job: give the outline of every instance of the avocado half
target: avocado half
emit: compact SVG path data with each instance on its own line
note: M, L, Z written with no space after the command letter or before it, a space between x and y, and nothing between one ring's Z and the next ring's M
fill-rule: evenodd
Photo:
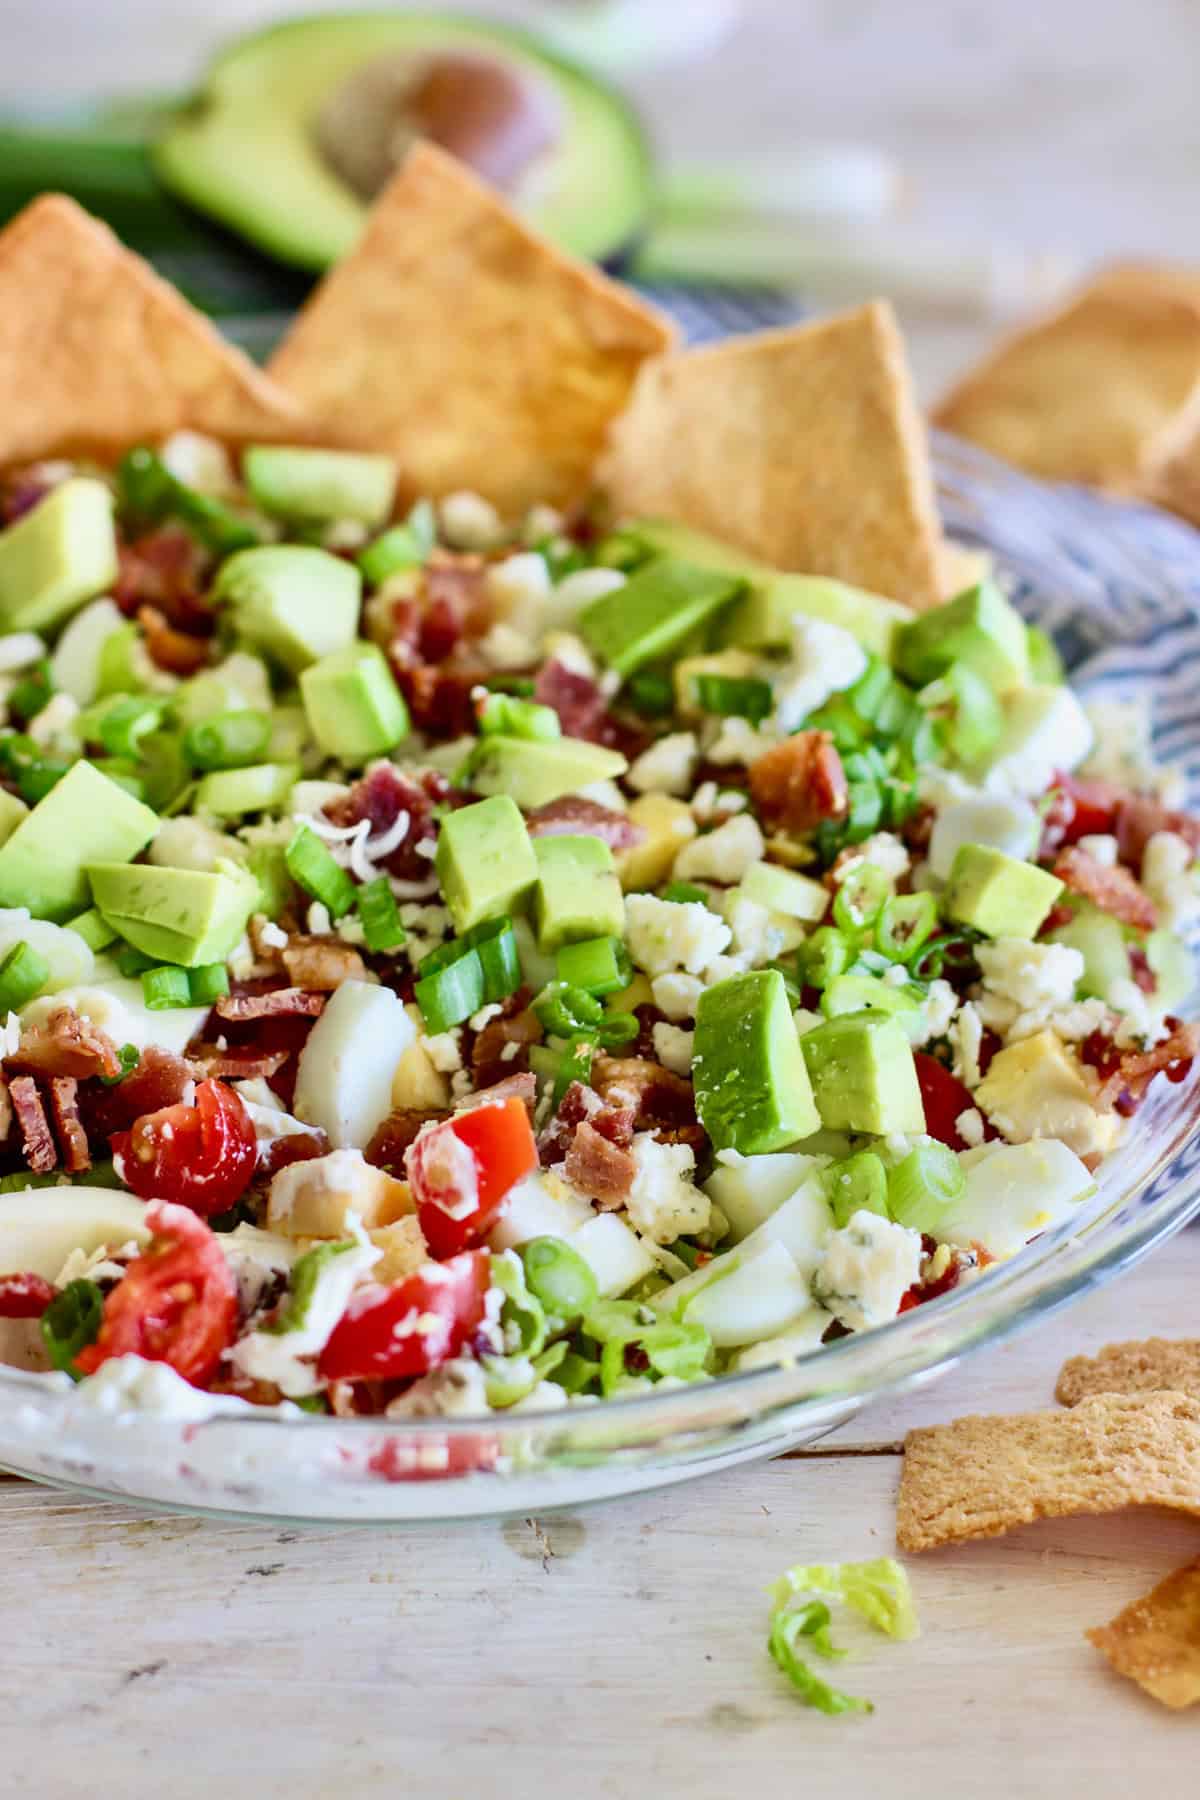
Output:
M535 38L516 29L455 16L404 12L315 15L278 25L235 43L214 62L201 93L172 119L150 153L159 177L178 197L213 217L271 255L301 268L322 270L346 252L361 230L369 204L332 170L317 148L314 121L337 87L371 60L407 52L418 54L494 52L555 87L563 127L535 201L525 208L527 219L564 248L582 257L612 264L635 244L648 213L651 190L651 156L641 124L621 96L579 67L545 51Z

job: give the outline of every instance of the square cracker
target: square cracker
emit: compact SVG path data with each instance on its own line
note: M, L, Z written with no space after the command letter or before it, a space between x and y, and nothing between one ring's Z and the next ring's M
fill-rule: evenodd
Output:
M396 454L409 487L436 496L457 489L475 489L511 517L535 502L570 503L587 492L611 422L626 404L640 364L674 342L673 326L629 291L557 250L525 226L494 193L454 159L427 144L416 145L373 209L360 242L315 291L269 365L269 374L347 441Z
M1174 1340L1154 1339L1107 1345L1094 1357L1078 1356L1068 1360L1060 1372L1055 1390L1057 1399L1069 1408L1098 1393L1135 1394L1169 1389L1200 1399L1200 1339Z
M80 451L107 458L139 441L160 439L183 425L231 441L303 436L301 409L107 229L66 197L50 193L32 202L0 235L0 465Z
M1170 1574L1149 1593L1129 1605L1107 1625L1089 1630L1086 1637L1104 1653L1115 1670L1138 1683L1147 1693L1167 1707L1178 1709L1200 1702L1200 1559Z
M604 480L615 506L624 513L660 514L720 537L776 567L839 578L923 609L939 602L941 540L926 438L896 321L889 305L877 302L827 320L726 341L652 363L641 373L630 409L616 427Z
M997 1535L1040 1518L1115 1511L1130 1505L1157 1504L1200 1515L1200 1400L1168 1391L1132 1396L1107 1393L1088 1399L1070 1411L1004 1416L968 1416L944 1426L916 1429L907 1437L897 1508L897 1542L904 1551L923 1551L944 1544Z
M1182 271L1125 266L1103 271L1057 311L1010 336L952 389L934 410L934 422L1040 477L1086 482L1126 493L1140 492L1200 427L1200 280Z

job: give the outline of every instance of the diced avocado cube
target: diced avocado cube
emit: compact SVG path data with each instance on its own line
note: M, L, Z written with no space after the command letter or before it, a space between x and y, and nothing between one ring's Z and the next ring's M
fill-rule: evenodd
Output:
M323 657L354 642L361 601L361 574L353 564L319 549L294 545L274 545L245 549L224 560L212 589L215 602L229 606L237 633L296 674Z
M637 571L621 588L589 604L578 617L578 631L598 657L623 676L677 648L692 633L738 596L743 584L738 577L668 557L659 557Z
M532 809L601 780L616 779L628 769L627 759L618 752L580 739L533 740L494 734L479 739L458 778L460 783L483 795L508 794L521 808Z
M267 667L260 657L244 651L235 651L214 668L208 669L182 682L172 698L172 711L179 725L187 727L220 713L248 710L270 712L273 706L272 691Z
M1021 861L989 846L969 842L958 847L943 897L943 909L947 918L978 930L990 937L1034 938L1064 888L1060 879L1030 863Z
M995 582L986 579L939 607L933 608L904 626L896 643L896 663L900 673L920 688L940 676L955 662L962 662L1001 695L1025 684L1031 678L1026 625Z
M822 1125L825 1129L875 1134L920 1133L927 1127L911 1044L900 1023L878 1011L842 1014L798 1038Z
M778 1151L818 1130L820 1122L789 1004L784 976L777 970L758 970L736 975L705 990L698 1001L693 1054L693 1077L698 1115L716 1151L731 1148L748 1155Z
M75 763L14 830L0 849L0 907L28 907L34 916L60 922L85 909L90 902L85 867L97 859L119 863L138 855L159 827L158 815L85 760Z
M391 514L398 472L395 461L390 456L297 447L255 446L246 450L242 467L247 486L258 505L270 515L289 520L322 522L349 519L373 528L383 523Z
M117 575L117 550L113 519L113 497L105 483L81 476L59 484L28 513L0 533L0 629L7 632L53 626L111 585Z
M497 795L449 813L441 823L434 866L456 930L460 934L483 920L514 911L526 899L538 878L538 863L519 808L511 796Z
M600 838L567 834L542 837L533 840L538 874L534 895L534 920L540 949L553 952L563 945L598 937L622 937L624 930L624 903L611 848Z
M239 817L249 813L282 807L300 774L299 764L263 763L207 774L198 783L192 803L195 812L223 818Z
M390 750L410 732L408 710L382 651L372 643L357 641L311 664L300 676L301 695L311 732L326 755L356 765Z
M746 869L739 885L743 894L769 910L811 924L818 924L825 916L829 903L829 891L823 884L804 874L759 860Z
M96 908L121 936L144 953L163 961L192 966L223 960L235 946L259 897L259 884L252 874L228 862L212 872L144 864L118 864L107 862L90 864L87 871Z

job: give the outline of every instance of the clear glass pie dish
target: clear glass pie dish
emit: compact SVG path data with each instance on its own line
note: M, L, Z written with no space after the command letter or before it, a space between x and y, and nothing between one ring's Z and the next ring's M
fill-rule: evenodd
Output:
M1200 1075L1174 1086L1158 1081L1121 1147L1103 1166L1095 1195L1066 1226L1044 1234L1018 1256L880 1329L825 1346L784 1367L744 1373L647 1397L471 1418L347 1419L210 1411L209 1396L197 1395L196 1417L102 1412L66 1380L0 1369L0 1464L11 1471L65 1486L192 1511L306 1521L391 1522L539 1511L671 1483L818 1438L870 1400L941 1374L966 1355L1044 1317L1101 1281L1111 1279L1200 1213ZM1157 513L1070 490L1041 487L955 442L937 444L942 508L954 537L990 549L1024 613L1053 632L1077 682L1087 691L1148 693L1154 705L1156 749L1200 790L1200 539L1191 528Z

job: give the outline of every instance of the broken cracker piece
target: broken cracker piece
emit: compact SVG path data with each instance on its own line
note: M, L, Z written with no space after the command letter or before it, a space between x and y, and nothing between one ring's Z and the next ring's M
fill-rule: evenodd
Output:
M1136 1394L1170 1389L1200 1399L1200 1339L1170 1340L1156 1338L1105 1345L1095 1357L1077 1356L1067 1360L1060 1372L1055 1391L1057 1400L1069 1408L1098 1393Z
M1200 1558L1169 1575L1149 1593L1130 1604L1107 1625L1088 1630L1085 1636L1105 1654L1115 1671L1131 1679L1162 1704L1176 1710L1200 1702Z
M100 223L63 195L49 194L28 205L0 236L0 465L62 454L89 453L108 459L138 442L160 440L182 426L233 442L302 438L306 419L296 401L278 389L174 289Z
M674 343L674 326L634 294L545 242L465 167L429 144L418 144L375 204L358 244L317 288L268 366L270 374L348 442L396 455L410 490L437 497L463 488L481 493L511 518L535 503L568 504L587 494L612 421L625 406L641 363Z
M903 346L891 306L879 302L815 323L745 336L660 359L642 370L629 410L618 422L601 479L619 513L661 515L711 534L778 568L834 577L923 609L942 599L940 558L942 545L925 429L916 404Z
M897 1508L897 1541L902 1549L917 1552L946 1544L997 1535L1040 1518L1115 1511L1130 1505L1157 1504L1200 1515L1200 1402L1189 1395L1169 1391L1135 1396L1105 1393L1084 1401L1071 1411L1002 1416L968 1416L943 1426L916 1429L907 1437Z

